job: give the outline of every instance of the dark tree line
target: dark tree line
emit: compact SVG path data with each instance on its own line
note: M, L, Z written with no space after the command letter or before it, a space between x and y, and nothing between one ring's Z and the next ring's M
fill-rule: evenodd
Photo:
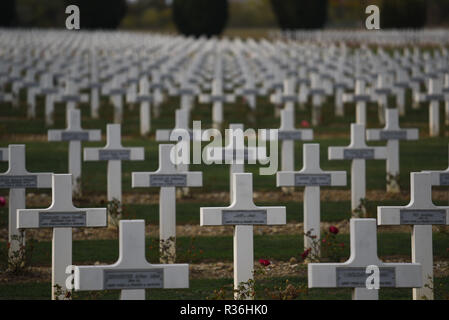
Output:
M71 5L77 5L80 9L80 21L81 29L116 29L120 24L121 20L125 17L127 10L127 5L126 0L102 0L104 1L96 0L65 0L66 6Z
M225 27L228 20L229 9L228 0L174 0L172 8L173 20L179 32L185 35L198 37L204 35L208 37L221 34Z
M10 27L14 25L17 17L16 6L15 0L1 0L0 3L0 27Z
M271 4L280 28L284 30L297 29L318 29L323 27L327 20L328 0L271 0Z

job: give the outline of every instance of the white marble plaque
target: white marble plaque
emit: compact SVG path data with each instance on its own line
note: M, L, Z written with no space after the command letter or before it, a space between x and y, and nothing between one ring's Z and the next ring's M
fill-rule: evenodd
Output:
M222 210L222 224L225 225L267 225L267 214L266 210Z
M445 210L437 210L439 209L434 210L430 209L431 210L407 209L401 209L400 212L400 224L417 225L446 225L446 214Z
M371 275L366 273L366 268L362 267L336 267L336 273L337 287L358 288L366 288L366 283L367 277ZM396 287L395 267L382 267L378 269L380 272L379 287Z
M164 279L163 274L163 269L153 269L151 270L104 270L103 274L104 286L104 290L131 289L161 288L163 288Z
M444 173L440 174L440 185L445 186L449 185L449 173Z
M58 228L79 227L86 227L86 212L75 212L77 213L69 212L39 212L39 227L42 228L48 227L49 228Z
M331 184L331 175L329 174L295 174L295 186L330 186Z
M130 160L130 150L100 150L99 153L99 160Z
M345 149L344 152L343 156L345 160L360 159L374 159L374 149Z
M87 141L89 137L89 133L80 131L81 132L62 132L61 135L61 140L64 141Z
M23 176L4 176L0 177L0 188L18 189L35 188L37 187L37 176L29 175L25 175Z
M380 139L383 140L406 140L407 136L407 132L405 131L398 130L396 131L380 131Z
M279 131L278 134L278 139L281 140L301 140L302 137L301 132L302 131Z
M183 174L159 174L155 175L150 175L150 186L153 187L185 187L187 184L187 175Z

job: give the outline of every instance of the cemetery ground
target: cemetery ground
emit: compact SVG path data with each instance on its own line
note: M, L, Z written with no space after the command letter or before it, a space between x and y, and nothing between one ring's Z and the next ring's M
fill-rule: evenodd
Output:
M156 289L147 291L147 299L232 299L232 227L199 227L200 207L228 206L229 202L229 165L191 165L190 170L203 172L203 188L190 188L190 195L177 199L177 262L190 263L190 288L171 290ZM246 170L254 175L254 200L257 205L287 206L287 226L255 227L254 254L256 269L255 299L351 299L351 289L307 289L307 266L303 258L303 217L302 188L296 188L294 194L284 194L276 185L275 176L261 176L258 171L259 165L247 165ZM444 123L443 108L441 108L441 136L432 138L428 135L428 105L423 103L418 110L412 109L408 95L407 115L399 120L402 128L419 128L420 139L416 141L402 141L400 149L401 172L400 179L401 193L388 195L385 190L385 161L367 161L367 217L376 217L377 206L406 205L410 199L410 172L447 169L449 129ZM137 106L125 108L122 126L123 145L145 147L145 161L123 162L123 219L145 219L147 226L147 238L146 249L148 262L159 263L158 240L158 188L131 188L131 172L154 171L158 166L158 144L155 140L155 130L174 128L174 111L179 103L179 98L169 98L162 104L160 117L152 119L152 134L146 138L139 135L139 112ZM9 103L0 103L0 147L6 147L10 144L26 144L27 168L33 172L67 173L68 144L64 142L47 142L47 130L65 128L65 107L56 104L55 125L47 129L44 123L44 101L38 98L36 120L26 120L26 105L14 109ZM26 234L30 268L15 275L0 274L0 299L50 299L51 275L51 230L27 230ZM331 249L325 252L329 261L346 260L349 256L349 219L351 215L350 186L337 188L321 188L321 226L326 232L332 224L340 230L337 235L327 234ZM118 230L113 228L91 228L73 230L73 265L108 264L118 259ZM350 182L350 161L328 161L327 146L344 146L349 144L349 128L355 117L353 104L346 104L344 118L334 118L333 103L329 100L323 107L323 123L314 129L314 142L320 143L321 167L325 170L346 170ZM106 162L82 162L82 195L74 200L75 205L81 207L106 207ZM259 99L256 114L250 115L250 109L241 101L224 107L225 112L223 129L231 123L243 123L245 128L279 128L279 119L274 116L274 106L265 98ZM398 261L407 262L411 260L410 227L380 227L378 236L379 258L386 262ZM449 227L434 227L434 246L435 280L433 285L436 299L449 299ZM81 105L83 129L102 129L103 141L83 143L83 147L99 147L104 145L107 124L113 122L112 107L107 100L102 100L99 120L93 120L88 117L89 105ZM27 191L27 208L43 208L51 204L51 189L31 190ZM8 205L0 208L0 245L2 270L6 262ZM202 120L202 129L211 127L211 106L196 103L191 120ZM380 299L412 299L412 289L381 289ZM73 293L75 299L117 299L119 291ZM448 205L449 189L434 187L433 200L436 205ZM381 127L377 121L377 105L369 103L367 128ZM304 111L296 109L296 127L307 125L303 120L310 121L310 105ZM302 143L295 143L295 170L302 169ZM0 163L0 172L7 171L7 163ZM8 199L8 190L0 190L0 195ZM259 263L259 259L271 261L267 267ZM383 143L368 143L373 146Z

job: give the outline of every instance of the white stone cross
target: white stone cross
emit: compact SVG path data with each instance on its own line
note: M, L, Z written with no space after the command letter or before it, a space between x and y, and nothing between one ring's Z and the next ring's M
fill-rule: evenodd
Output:
M81 194L81 185L82 161L81 145L82 141L101 141L101 130L84 130L81 126L81 111L76 109L68 111L67 118L67 129L63 130L48 130L48 141L69 141L69 172L72 176L72 183L74 195L78 195Z
M225 94L223 91L223 86L222 79L217 78L212 81L212 90L211 94L201 94L199 97L199 103L212 103L212 116L213 126L220 128L223 122L223 103L235 103L236 99L235 95L231 94Z
M439 136L440 132L440 127L439 106L440 102L445 101L445 96L442 91L442 85L440 80L432 78L429 81L428 93L421 93L417 94L417 100L421 102L426 101L430 103L429 108L429 133L431 137Z
M317 73L312 73L311 78L311 84L310 89L308 93L312 98L312 125L315 126L319 125L321 122L321 113L322 105L325 101L326 93L325 89L322 87L321 76Z
M400 171L400 163L399 140L418 140L419 136L419 129L402 129L399 125L399 120L398 109L386 109L386 126L382 129L369 129L366 131L367 137L367 141L380 141L387 140L387 158L386 162L387 178L387 192L397 193L400 192L400 187L398 183L398 178Z
M314 246L310 236L315 236L319 244L320 236L320 186L345 186L347 182L346 171L323 171L320 167L320 155L319 144L303 144L303 168L300 172L288 171L282 171L277 173L277 186L286 186L290 187L301 186L305 186L304 195L304 233L309 235L304 235L304 246L305 250L311 248L318 250L312 253L316 256L320 256L319 247Z
M366 195L366 160L372 160L387 159L387 149L384 147L375 147L367 146L365 142L365 126L361 124L351 124L351 144L346 147L329 147L328 152L329 160L352 160L351 171L351 207L353 211L353 216L356 215L354 211L360 207L362 199L365 199ZM361 208L363 212L365 208Z
M0 188L9 189L9 211L8 240L10 244L9 253L10 255L20 249L20 246L25 244L25 234L20 232L17 227L17 217L16 213L18 209L24 209L26 206L26 188L51 188L51 173L31 173L26 170L25 145L9 145L8 153L9 159L9 168L7 172L3 174L0 174Z
M145 289L160 288L170 289L171 288L189 288L189 268L188 264L151 264L146 260L145 251L145 220L121 220L119 231L119 259L114 265L75 266L74 275L74 285L76 291L111 290L121 290L121 300L145 300Z
M247 289L251 290L248 286L248 281L253 279L254 264L253 239L253 225L281 225L286 223L286 211L285 207L260 207L255 205L253 201L253 185L251 173L235 173L233 181L233 199L231 205L227 207L200 208L200 226L207 226L230 225L235 226L234 233L234 291L243 285ZM240 299L241 295L237 291L234 295L235 299ZM246 298L252 298L251 296Z
M150 92L150 84L146 75L145 75L140 78L139 83L139 93L136 98L137 102L140 102L140 132L142 136L148 135L151 130L151 104L154 100L154 96Z
M377 240L376 219L356 219L352 218L350 221L350 244L351 254L349 260L343 263L308 263L308 288L353 288L353 300L378 300L378 289L373 288L368 290L367 286L368 278L372 272L367 273L367 266L375 266L379 268L379 288L387 287L402 288L410 288L421 287L422 283L421 277L422 273L420 264L414 263L384 263L378 258L377 249Z
M45 122L48 127L54 124L54 103L58 93L58 88L54 87L53 82L53 75L50 71L41 75L41 84L40 93L45 96Z
M385 72L382 72L377 75L377 83L376 87L371 90L373 90L372 95L373 93L373 100L377 100L378 106L378 118L380 124L385 124L385 111L388 107L388 97L392 94L392 89L387 86L386 82L386 76Z
M378 225L413 225L412 242L412 261L421 264L423 272L422 276L423 284L422 288L413 290L413 296L415 300L420 299L433 299L433 260L432 237L432 225L449 225L449 207L439 207L434 205L432 201L432 193L431 174L425 172L420 173L411 173L410 183L411 191L411 202L406 206L377 207Z
M140 161L144 160L144 148L140 147L129 148L127 147L123 147L121 143L121 128L120 124L107 124L107 143L105 147L101 148L84 148L84 161L108 161L107 170L107 195L108 201L116 200L122 203L122 161Z
M223 160L226 164L230 164L230 191L231 201L234 194L233 189L234 184L232 180L234 176L234 173L244 173L245 160L249 163L256 163L257 160L266 160L266 147L246 147L244 144L243 130L244 128L242 124L230 124L227 137L228 145L224 147L213 147L208 150L206 157L208 161L210 161L222 163ZM242 139L238 138L242 137Z
M294 171L294 158L295 152L294 145L295 141L308 141L313 140L313 129L296 129L295 124L294 111L287 109L283 109L285 110L281 110L281 125L278 132L278 138L281 142L281 171Z
M132 188L143 187L160 187L159 209L160 235L161 247L161 262L174 263L176 255L176 187L198 187L202 186L202 173L198 172L178 171L173 163L172 152L175 151L174 145L168 144L161 144L159 147L159 169L155 172L132 172ZM162 252L162 248L166 248L167 252Z
M355 83L355 94L349 94L347 93L343 94L343 103L352 102L356 102L356 123L359 124L366 125L366 104L371 101L371 96L366 92L365 85L365 81L362 79L357 79Z
M54 174L52 178L52 203L50 207L46 209L23 209L17 210L17 218L18 228L22 229L37 228L53 228L52 253L52 299L65 299L65 291L70 289L66 287L66 271L67 267L72 265L72 228L89 227L107 227L107 210L104 208L77 208L73 206L72 199L72 178L70 174Z

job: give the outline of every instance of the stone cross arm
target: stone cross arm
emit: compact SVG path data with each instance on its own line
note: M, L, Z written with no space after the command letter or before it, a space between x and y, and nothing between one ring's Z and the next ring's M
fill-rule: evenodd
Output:
M424 172L418 173L411 173L411 202L406 206L400 206L378 207L377 209L379 225L398 225L402 224L415 225L445 225L449 224L449 206L435 206L432 201L432 196L431 181L432 177L430 173Z
M31 173L26 170L25 163L25 145L9 145L8 152L8 157L9 167L7 172L3 174L0 174L0 188L16 189L37 188L51 188L52 173Z
M132 172L132 188L141 187L198 187L202 186L202 172L181 172L177 170L171 158L171 154L174 150L174 146L169 144L163 145L162 143L159 147L159 167L157 171L153 172Z
M118 289L127 290L153 288L189 288L189 268L188 264L152 264L148 263L145 257L145 224L144 220L120 220L119 243L119 259L115 264L102 266L75 266L74 271L74 284L75 290L81 291L86 290L99 290Z
M80 110L70 110L67 116L67 121L68 125L67 129L61 130L48 130L48 140L51 141L101 141L101 130L88 130L82 129L81 124L81 115Z
M107 226L107 213L105 208L77 208L73 206L72 199L72 179L70 174L58 174L52 176L52 203L50 207L46 209L23 209L17 210L17 214L18 228L40 228L47 227L52 228L81 227L103 227Z
M233 202L230 206L226 207L200 208L200 226L225 225L277 225L286 223L286 211L285 207L260 207L255 205L253 201L253 196L252 173L235 173L233 181Z
M366 279L370 275L366 273L366 267L373 265L378 267L380 271L380 287L406 287L413 288L422 286L421 274L422 275L421 265L416 263L384 263L378 258L377 251L377 228L375 219L351 219L350 224L350 242L351 256L345 263L312 263L308 264L308 282L309 288L324 288L339 287L362 288L366 288Z
M323 171L320 167L320 161L319 144L304 144L303 149L303 160L304 164L302 170L297 172L291 171L282 171L277 173L277 186L345 186L347 182L346 171Z
M367 160L372 159L387 159L387 151L386 147L375 147L367 146L365 142L365 126L360 124L351 124L351 145L344 147L329 147L328 152L329 160L344 160L363 159Z

